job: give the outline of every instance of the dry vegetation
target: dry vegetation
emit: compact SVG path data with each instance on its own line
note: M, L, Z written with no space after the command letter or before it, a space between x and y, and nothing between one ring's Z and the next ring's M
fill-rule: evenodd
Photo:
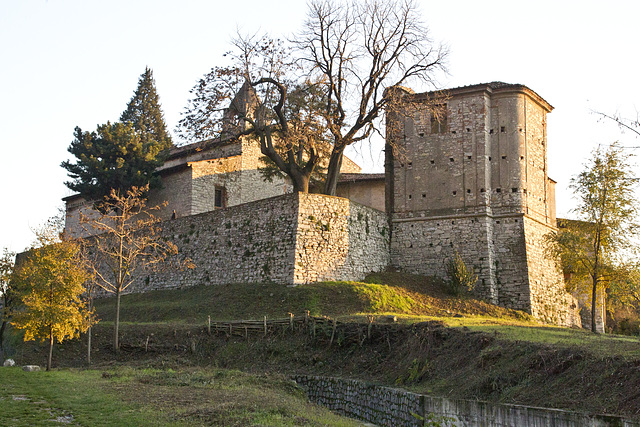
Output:
M215 423L226 417L241 420L253 409L243 404L255 398L251 389L242 400L223 383L225 369L242 370L249 379L244 388L252 389L267 378L276 379L274 387L291 391L286 374L301 373L359 378L442 396L553 407L589 412L621 414L636 417L640 416L640 395L636 385L640 383L640 342L636 337L600 336L584 331L540 325L524 313L500 308L471 298L453 298L447 295L438 282L415 276L387 273L368 277L368 283L334 282L292 287L269 285L212 286L125 296L123 300L122 351L116 356L109 348L111 300L99 301L97 305L102 322L95 329L94 367L109 372L114 390L138 390L131 401L151 405L179 417ZM239 319L286 318L288 311L300 315L306 311L339 319L334 332L331 321L319 323L314 333L310 327L298 323L293 330L286 325L270 329L267 336L257 332L242 336L207 333L206 318L210 315L213 321ZM215 395L212 390L195 390L193 395L200 398L184 403L184 411L177 415L174 402L181 401L183 383L197 388L215 374L221 377L215 399L238 403L238 419L233 405L205 409L197 402ZM85 343L77 341L62 345L53 364L62 367L80 367L85 361ZM44 353L35 345L23 345L16 356L20 363L39 363ZM116 371L124 369L135 381L119 386ZM391 313L399 318L397 323L383 323ZM368 316L375 319L368 336ZM161 391L166 398L152 398ZM299 416L288 414L288 421ZM148 398L134 397L144 393Z

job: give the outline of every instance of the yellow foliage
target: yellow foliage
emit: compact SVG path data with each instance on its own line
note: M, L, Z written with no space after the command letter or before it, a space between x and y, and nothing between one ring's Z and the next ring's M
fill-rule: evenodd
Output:
M34 248L30 250L24 263L16 268L15 282L15 290L23 304L15 313L12 325L25 331L24 341L56 339L59 343L68 338L74 338L89 327L89 312L81 297L85 290L84 283L88 280L89 276L80 259L78 246L75 242L65 241Z

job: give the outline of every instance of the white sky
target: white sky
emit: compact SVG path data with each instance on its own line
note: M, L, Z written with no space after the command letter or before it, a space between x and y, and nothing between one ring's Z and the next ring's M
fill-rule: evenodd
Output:
M80 0L0 0L0 245L20 252L34 239L31 229L43 223L62 206L61 198L71 194L63 184L67 176L59 164L70 157L66 150L72 140L75 125L90 131L109 120L116 121L129 100L146 65L152 68L169 129L174 130L196 80L219 62L237 28L246 32L258 29L286 37L298 29L306 15L306 2L299 0L196 1ZM640 141L609 123L601 123L591 110L635 116L640 104L638 45L640 40L640 4L637 0L581 1L419 0L433 39L450 45L449 74L439 77L442 88L494 81L526 84L556 108L548 117L549 175L557 181L558 216L566 216L574 204L567 186L572 175L577 174L595 146L621 140L626 145L640 145ZM364 148L348 154L367 171L383 171L379 145L372 150Z

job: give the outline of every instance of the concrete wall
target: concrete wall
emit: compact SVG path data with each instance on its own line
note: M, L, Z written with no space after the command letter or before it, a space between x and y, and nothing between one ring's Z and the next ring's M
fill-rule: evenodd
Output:
M332 410L344 415L381 426L453 426L476 427L547 426L563 427L638 426L638 422L617 416L584 414L555 409L503 404L493 404L485 402L439 398L353 380L310 376L294 376L293 378L306 392L310 401L327 407Z

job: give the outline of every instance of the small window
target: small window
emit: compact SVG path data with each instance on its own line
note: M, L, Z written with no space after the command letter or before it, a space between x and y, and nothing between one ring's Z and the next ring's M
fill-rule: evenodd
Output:
M225 206L225 192L223 187L217 187L215 188L215 192L214 207L217 208L224 208Z
M503 133L505 133L505 126L501 126L500 128L500 132Z

